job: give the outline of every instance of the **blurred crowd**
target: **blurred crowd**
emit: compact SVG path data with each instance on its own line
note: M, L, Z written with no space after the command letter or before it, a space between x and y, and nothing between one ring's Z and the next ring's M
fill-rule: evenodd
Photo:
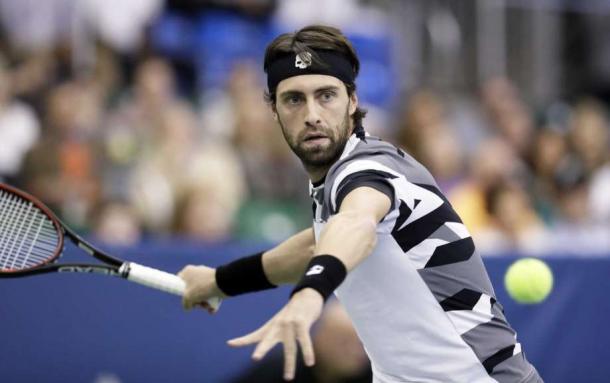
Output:
M475 239L478 248L483 254L519 252L530 254L604 254L610 247L610 128L606 106L598 100L588 97L576 101L572 104L555 103L539 118L523 101L517 90L507 78L493 78L484 83L477 98L444 99L430 91L422 90L410 96L400 114L396 141L429 168Z
M310 224L306 175L297 159L291 154L263 99L264 81L260 56L234 60L227 70L226 82L212 86L198 75L198 67L179 55L170 55L156 47L151 31L158 18L170 12L190 13L210 9L232 12L253 22L269 23L280 13L284 19L296 18L295 24L315 21L303 18L297 2L253 1L112 1L114 8L101 1L51 0L45 2L0 0L0 179L38 196L72 227L113 244L132 244L148 236L181 236L215 243L237 238L277 241ZM610 254L610 126L607 103L591 96L555 102L541 110L532 110L510 78L496 77L483 82L476 93L459 93L420 88L401 93L389 106L366 105L372 112L363 123L370 132L401 146L430 169L471 232L483 254L518 252L533 254L550 253ZM66 16L80 6L79 16L66 21Z

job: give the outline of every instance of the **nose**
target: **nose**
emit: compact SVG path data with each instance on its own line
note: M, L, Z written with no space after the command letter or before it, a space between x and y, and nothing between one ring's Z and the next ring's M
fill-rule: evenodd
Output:
M305 123L306 125L316 127L321 124L321 118L319 109L317 104L314 99L307 99Z

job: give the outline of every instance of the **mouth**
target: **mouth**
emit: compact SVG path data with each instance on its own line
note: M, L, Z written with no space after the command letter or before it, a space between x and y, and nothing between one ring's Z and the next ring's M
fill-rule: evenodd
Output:
M311 143L320 142L328 138L329 137L321 133L309 133L303 138L303 142L313 142Z

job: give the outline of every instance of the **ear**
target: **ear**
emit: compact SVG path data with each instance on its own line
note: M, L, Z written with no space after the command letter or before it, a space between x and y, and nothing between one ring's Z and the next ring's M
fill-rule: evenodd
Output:
M352 116L355 112L358 107L358 98L356 94L356 92L352 92L352 95L350 96L350 100L349 115Z
M277 122L278 122L279 117L278 116L277 109L275 103L270 103L269 105L268 103L271 112L276 123Z

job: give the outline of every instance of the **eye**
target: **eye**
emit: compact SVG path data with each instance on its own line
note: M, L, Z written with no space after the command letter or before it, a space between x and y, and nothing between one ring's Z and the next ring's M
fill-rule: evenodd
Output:
M330 101L335 98L336 94L334 91L332 91L328 90L321 93L320 97L322 101Z
M285 103L289 105L297 105L301 102L302 98L301 96L297 95L288 95L284 100Z

